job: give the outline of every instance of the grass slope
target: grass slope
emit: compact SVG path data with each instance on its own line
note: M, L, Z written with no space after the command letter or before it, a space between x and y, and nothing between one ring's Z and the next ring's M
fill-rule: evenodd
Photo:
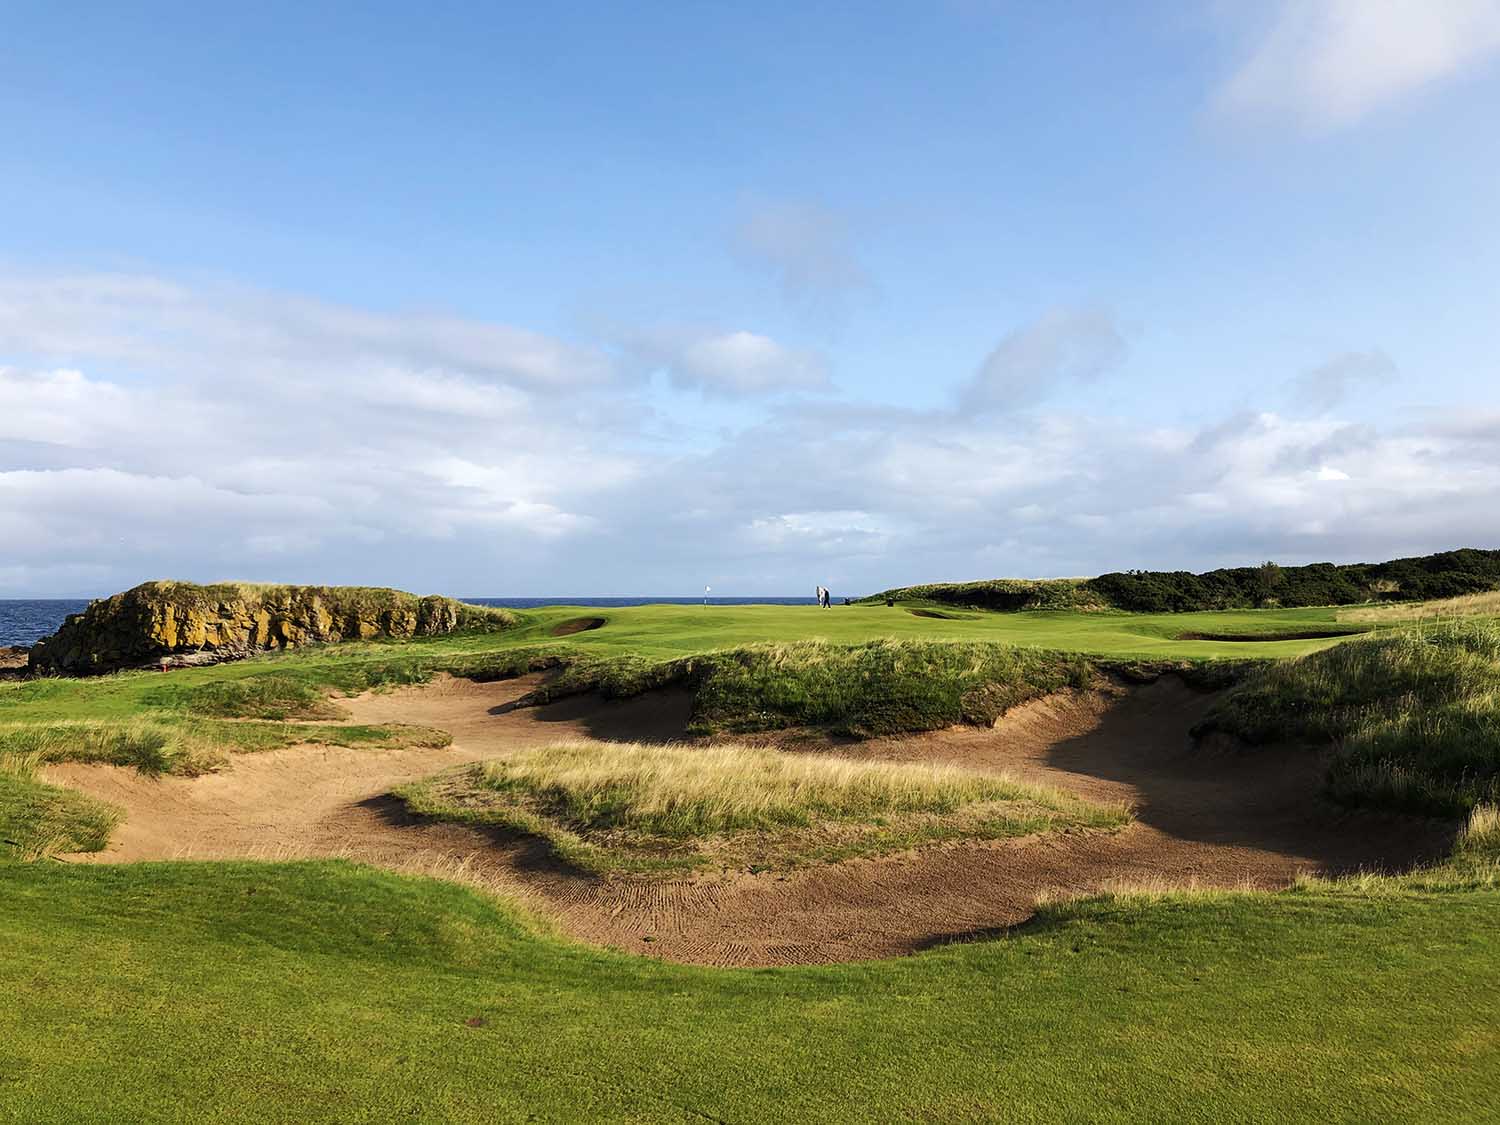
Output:
M461 823L497 825L541 836L566 862L594 872L675 870L709 864L762 869L886 852L959 837L991 839L1070 829L1122 827L1130 818L1125 806L1092 804L1052 788L950 767L862 762L735 745L698 747L567 742L520 751L403 787L396 791L416 813Z
M311 1121L462 1120L630 1121L1477 1120L1500 1102L1500 893L1310 888L1285 894L1146 897L1057 906L1015 935L888 962L790 970L706 971L580 948L540 935L509 910L466 889L328 862L290 865L175 863L112 869L11 866L0 877L0 1120Z
M1379 805L1438 815L1464 815L1477 805L1500 801L1500 625L1471 620L1381 634L1296 660L1269 665L1220 703L1199 729L1226 731L1252 743L1300 740L1321 748L1333 743L1339 748L1329 774L1330 795L1346 803Z

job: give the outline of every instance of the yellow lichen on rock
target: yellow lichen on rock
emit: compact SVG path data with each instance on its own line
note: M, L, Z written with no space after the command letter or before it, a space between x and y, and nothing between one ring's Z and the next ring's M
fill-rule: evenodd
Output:
M194 662L239 658L255 651L355 639L368 640L441 635L461 630L492 631L515 625L515 615L506 610L469 605L436 595L422 597L383 588L266 586L227 584L207 587L175 582L152 582L92 603L83 613L70 616L56 635L33 646L28 665L35 672L86 674L150 665L165 657Z

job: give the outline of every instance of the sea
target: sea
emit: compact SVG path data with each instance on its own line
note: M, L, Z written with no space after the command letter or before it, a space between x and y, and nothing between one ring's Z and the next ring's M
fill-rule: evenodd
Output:
M70 599L0 600L0 647L15 646L29 646L38 640L52 634L69 614L82 611L88 604L88 600Z
M89 602L84 599L0 599L0 648L11 646L27 646L55 632L69 614L82 611ZM706 600L702 597L643 596L638 597L557 596L553 597L467 597L460 599L473 604L523 609L552 605L599 607L618 607L657 604L702 605ZM710 596L707 605L813 605L817 600L812 597L724 597Z

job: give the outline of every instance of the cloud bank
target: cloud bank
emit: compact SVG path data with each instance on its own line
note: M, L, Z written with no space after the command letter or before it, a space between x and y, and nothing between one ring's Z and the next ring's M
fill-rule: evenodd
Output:
M1125 376L1126 342L1103 309L1058 309L1004 332L970 377L953 372L951 409L896 409L836 394L821 360L747 330L670 329L640 334L688 408L703 391L761 397L748 425L687 448L672 439L676 399L655 394L617 342L576 341L452 318L354 310L284 294L186 286L154 278L7 278L0 285L0 321L10 362L0 370L0 596L101 594L150 577L380 583L460 594L672 594L710 584L723 592L780 593L822 583L851 594L918 579L1089 573L1127 566L1202 567L1255 560L1378 557L1489 541L1500 484L1500 415L1475 409L1378 425L1352 422L1340 410L1389 374L1380 352L1351 352L1267 386L1286 408L1246 410L1196 426L1147 426L1048 402L1053 390ZM795 395L824 390L814 410Z

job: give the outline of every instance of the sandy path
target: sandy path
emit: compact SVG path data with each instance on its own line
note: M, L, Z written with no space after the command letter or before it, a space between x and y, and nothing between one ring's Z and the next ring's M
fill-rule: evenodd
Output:
M449 730L455 742L445 749L385 751L302 746L235 758L231 770L199 779L152 779L115 767L65 765L49 768L49 776L125 807L129 816L106 852L79 861L340 855L393 868L460 878L522 899L577 938L685 962L752 965L816 962L894 955L1012 925L1029 917L1038 893L1088 892L1119 881L1281 886L1302 872L1402 866L1443 852L1452 830L1408 818L1341 813L1318 802L1320 764L1304 751L1268 750L1245 754L1189 749L1187 730L1211 702L1171 679L1140 689L1052 697L1014 710L996 730L961 729L838 747L835 753L886 759L952 761L1055 783L1088 797L1129 799L1138 809L1139 824L1112 835L1072 835L950 846L793 872L662 882L592 879L559 868L536 841L413 820L388 793L392 787L444 767L563 737L666 739L681 735L691 702L684 692L617 703L579 697L540 710L513 707L534 679L489 684L449 681L345 701L358 722L414 722Z

